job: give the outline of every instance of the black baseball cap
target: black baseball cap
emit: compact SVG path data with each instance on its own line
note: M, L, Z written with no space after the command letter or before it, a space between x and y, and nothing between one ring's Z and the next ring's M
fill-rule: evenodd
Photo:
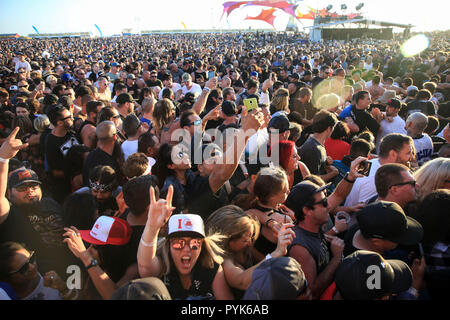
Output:
M361 234L366 238L376 238L386 240L403 245L413 245L418 243L422 240L423 234L423 229L420 223L414 219L405 215L402 209L397 203L385 201L378 201L368 205L358 212L356 216L360 229Z
M232 101L224 101L222 104L222 110L225 115L230 116L235 115L237 110L236 104Z
M272 117L268 125L268 130L272 129L276 129L281 133L282 133L293 128L294 126L295 125L291 124L287 116L281 113L280 113L275 116L272 116Z
M119 104L123 104L127 102L132 102L134 101L132 95L128 93L122 93L117 97L116 102Z
M147 278L137 279L129 282L125 285L120 288L111 296L111 300L172 300L167 288L161 280L155 277L149 277Z
M390 99L387 103L387 105L393 107L397 109L400 109L402 105L401 101L397 99L393 98L395 99Z
M412 284L412 273L407 264L399 260L386 260L379 254L375 252L363 250L359 250L346 257L336 270L335 281L337 288L345 300L371 300L380 299L387 295L396 294L408 290ZM371 280L375 275L379 275L378 279ZM378 284L376 280L379 280Z
M252 281L243 298L243 300L294 300L306 289L307 283L305 275L299 263L294 258L288 257L280 257L267 260L260 264L253 272L252 277Z
M32 170L24 168L21 168L16 170L12 172L10 176L9 175L8 184L9 188L16 188L26 183L35 183L42 184L37 174Z
M298 217L303 216L302 210L313 198L314 194L321 192L328 188L332 184L330 183L325 185L321 187L309 181L302 181L293 187L290 192L287 198L286 203L287 207L294 211L296 219L299 220Z

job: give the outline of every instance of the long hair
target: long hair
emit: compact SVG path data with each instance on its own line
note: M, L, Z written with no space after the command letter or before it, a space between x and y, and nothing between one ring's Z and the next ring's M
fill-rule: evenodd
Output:
M173 164L171 156L173 146L166 144L161 145L155 165L152 168L152 173L158 178L159 184L158 186L161 190L167 177L174 174L174 171L168 168L168 165Z
M419 201L422 201L427 195L436 190L443 188L444 184L446 180L450 180L450 159L446 158L436 158L426 163L420 168L415 172L414 176L417 182L420 187L418 193Z
M205 268L213 269L214 263L221 264L223 263L224 250L217 244L222 242L225 236L218 234L212 234L214 235L209 235L203 239L201 251L197 263L199 263ZM158 242L157 254L161 259L162 271L162 275L168 275L171 271L173 264L172 258L170 252L170 241L168 237L164 237L166 238L161 238Z
M172 102L168 99L162 99L157 102L154 107L153 114L153 124L155 128L158 132L162 130L163 127L169 124L172 119L171 119L174 112L174 107Z
M279 158L280 166L286 171L288 167L290 159L291 159L294 152L295 144L293 141L289 141L285 140L279 142ZM272 153L272 148L270 148L269 152L269 156L272 156L271 151Z
M274 107L276 111L289 111L289 99L290 99L288 90L289 89L281 88L276 91L274 95L271 103Z
M240 207L233 205L227 205L217 210L209 216L206 222L206 230L207 234L212 234L219 233L226 236L220 243L221 248L224 250L224 258L229 258L237 262L237 254L231 250L229 245L232 240L240 239L241 237L253 227L252 241L255 241L259 237L260 227L259 221L254 217L246 213ZM246 268L251 267L253 264L251 252L252 248L247 246L244 253L245 261L243 266Z

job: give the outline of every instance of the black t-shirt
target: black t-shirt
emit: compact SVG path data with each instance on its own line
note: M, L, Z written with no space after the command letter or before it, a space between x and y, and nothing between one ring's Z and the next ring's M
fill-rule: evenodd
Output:
M46 164L48 171L55 170L64 170L64 158L70 148L74 145L78 145L80 143L72 132L68 132L64 137L58 137L50 133L47 135L45 145L45 156Z
M89 171L98 165L110 166L115 170L116 174L120 174L120 167L116 160L110 155L101 149L97 148L91 151L86 159L85 163L83 167L83 185L88 187L89 175Z
M419 112L420 112L428 116L436 115L436 110L433 103L429 101L414 100L409 103L408 103L406 108L403 109L399 112L400 116L404 117L406 120L412 113Z
M354 121L358 126L360 130L360 132L362 132L366 130L370 130L376 138L380 127L379 123L372 116L367 110L361 110L357 109L354 105L351 108L351 116Z
M325 147L321 144L311 135L304 144L300 148L298 153L302 160L308 168L311 173L317 175L322 175L326 174L326 156L327 158Z
M64 280L68 265L75 264L78 259L74 257L63 243L57 248L53 243L44 241L42 235L46 236L48 230L43 230L42 234L37 223L34 228L32 222L33 217L30 217L22 212L17 206L10 204L11 208L7 218L0 226L0 243L10 241L22 244L30 251L36 251L39 270L41 272L47 272L54 269ZM41 214L47 212L47 203L43 203L42 207L37 211ZM45 216L41 216L44 220L41 222L45 223ZM59 233L61 238L63 233ZM48 226L51 228L52 224Z
M213 193L209 184L209 177L203 177L196 175L191 171L190 171L185 188L187 196L186 205L190 213L197 214L201 216L205 220L216 210L228 204L228 196L223 185L217 192Z
M130 239L128 243L124 245L120 246L105 246L105 250L102 250L101 256L102 262L102 266L107 273L114 282L119 281L124 275L128 267L133 264L137 262L137 253L139 245L140 239L144 230L145 226L139 226L131 226L132 230L132 234Z
M171 261L171 272L162 279L168 290L173 300L213 300L214 296L212 288L212 284L217 273L219 267L218 263L214 263L214 267L210 269L203 267L198 260L192 271L191 276L192 285L188 290L184 289L182 285L176 268Z

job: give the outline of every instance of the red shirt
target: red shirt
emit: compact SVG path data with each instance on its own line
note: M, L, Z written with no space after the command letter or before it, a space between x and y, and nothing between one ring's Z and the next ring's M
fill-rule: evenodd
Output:
M326 150L327 156L330 156L333 160L337 160L341 161L342 160L344 156L349 155L350 151L350 144L342 140L337 140L329 138L325 141L324 145Z

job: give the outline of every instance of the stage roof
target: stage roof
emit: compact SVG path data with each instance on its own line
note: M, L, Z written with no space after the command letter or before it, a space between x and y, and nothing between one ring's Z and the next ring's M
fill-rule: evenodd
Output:
M410 28L414 27L413 25L409 24L409 25L394 23L379 21L367 19L351 19L353 20L349 20L337 21L325 24L321 24L308 27L304 28L318 29L341 24L358 24L375 25L383 27L392 27L405 28Z

